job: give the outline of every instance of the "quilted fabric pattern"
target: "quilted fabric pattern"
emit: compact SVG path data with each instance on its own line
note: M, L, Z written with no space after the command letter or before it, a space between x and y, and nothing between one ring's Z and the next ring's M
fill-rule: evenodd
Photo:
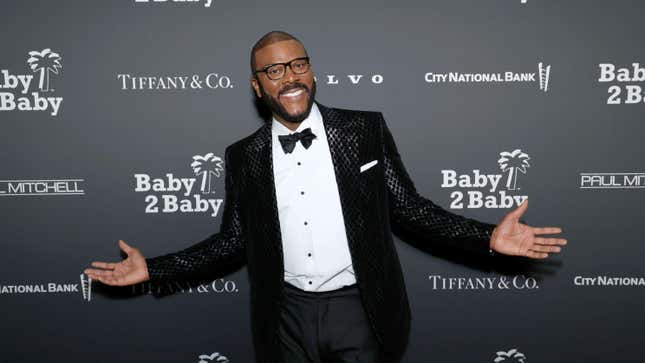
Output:
M403 230L412 234L421 240L442 245L469 250L476 253L486 253L490 254L489 243L495 225L481 222L452 213L438 206L431 201L419 195L401 160L390 131L379 113L382 122L385 174L385 179L389 192L391 204L390 213L393 222Z
M236 165L231 159L230 146L225 149L225 201L222 220L219 233L213 234L206 239L190 247L180 251L162 256L147 259L148 271L152 281L160 281L186 279L198 279L217 269L223 269L230 266L242 263L245 258L244 250L245 244L243 240L239 213L240 211L239 204L240 194L237 189L242 185L234 176L235 172L232 167Z
M449 246L487 254L489 240L494 226L450 213L418 194L402 162L390 131L380 113L337 109L318 104L328 138L352 260L362 301L377 339L395 362L401 356L407 343L410 320L410 311L400 264L393 242L391 226L413 236L420 247L438 245ZM251 135L226 148L226 196L220 232L184 250L147 260L151 280L174 279L217 271L236 263L247 261L250 285L252 328L257 362L276 362L278 320L283 290L283 258L280 228L273 176L270 123L266 123ZM361 172L360 167L375 160L375 165Z

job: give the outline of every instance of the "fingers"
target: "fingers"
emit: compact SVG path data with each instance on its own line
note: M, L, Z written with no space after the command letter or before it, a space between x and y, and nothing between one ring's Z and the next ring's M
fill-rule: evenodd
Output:
M124 276L124 262L114 263L98 261L92 261L91 266L96 268L88 268L83 271L88 277L106 284L116 286L124 286L127 279ZM136 250L132 246L131 248L124 240L119 240L119 247L128 255ZM119 271L116 270L120 265Z
M566 239L556 238L539 238L535 238L534 244L526 251L525 256L536 259L543 259L548 257L550 253L558 253L562 251L560 245L566 245L567 242Z
M116 264L114 263L110 263L98 261L95 261L91 263L91 266L103 269L107 269L112 270L114 269Z
M87 276L94 280L99 281L105 284L113 286L121 286L125 285L125 280L122 274L116 273L111 270L89 269L85 269L84 272Z
M562 232L562 229L559 227L532 227L533 232L537 235L540 234L557 234Z
M528 250L525 256L530 258L539 259L543 259L548 257L548 253L539 252L535 252L530 250Z
M107 285L116 286L122 286L124 285L123 280L124 279L107 276L96 275L92 273L91 273L87 275L94 280L99 281Z
M567 240L562 238L550 238L536 237L534 242L535 244L546 245L565 245L567 244Z
M102 269L110 270L114 270L116 267L118 263L113 263L98 261L93 261L90 266L96 267ZM123 240L119 240L119 244L121 249L128 254L134 250L134 248L126 244ZM121 263L123 262L118 262Z
M557 246L546 246L535 244L537 245L534 245L529 249L535 252L547 252L556 253L561 251L561 248Z
M114 286L121 286L124 284L120 281L123 279L119 279L111 277L99 277L99 281L100 281L103 283Z
M86 269L85 268L84 273L91 277L113 277L114 273L115 272L111 270L91 269Z
M95 268L88 268L84 270L85 274L92 278L104 282L100 279L114 278L116 273L115 274L116 263L111 263L95 261L90 264Z

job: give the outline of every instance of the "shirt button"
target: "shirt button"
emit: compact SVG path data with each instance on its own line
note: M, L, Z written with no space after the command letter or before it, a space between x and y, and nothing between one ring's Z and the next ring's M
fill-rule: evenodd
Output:
M297 162L297 165L301 165L301 162Z
M304 225L308 225L308 222L306 221L305 220Z
M301 191L301 195L304 195L304 191Z
M312 281L307 282L310 284L308 285L312 285Z
M308 257L311 257L313 255L310 253L308 253Z

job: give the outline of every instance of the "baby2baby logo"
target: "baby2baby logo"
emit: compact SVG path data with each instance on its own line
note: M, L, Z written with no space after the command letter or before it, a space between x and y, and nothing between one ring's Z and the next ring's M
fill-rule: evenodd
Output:
M475 169L470 173L459 174L454 170L441 170L442 176L441 188L456 188L450 195L451 200L450 209L461 209L465 207L470 209L487 208L509 208L520 205L529 196L517 194L520 189L518 180L520 174L526 174L529 165L530 156L519 149L510 152L502 151L497 162L502 174L484 174L479 169Z
M196 177L177 177L172 173L167 173L162 177L154 177L145 173L134 174L135 184L135 192L146 193L144 200L146 204L145 213L210 213L211 218L216 216L224 199L210 198L217 192L213 186L215 179L220 177L224 170L222 158L215 156L212 152L205 155L195 155L190 166Z
M58 75L61 68L62 70L61 56L57 53L48 48L41 51L32 51L28 52L27 64L34 74L13 74L7 69L0 69L0 111L42 111L49 112L51 116L57 116L64 97L42 96L42 94L50 95L54 92L53 83L53 74Z

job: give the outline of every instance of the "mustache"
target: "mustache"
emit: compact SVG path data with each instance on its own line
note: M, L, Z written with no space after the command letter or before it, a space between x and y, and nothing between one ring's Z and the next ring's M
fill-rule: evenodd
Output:
M295 82L295 83L288 85L283 88L279 91L279 95L281 95L290 91L294 89L300 88L304 89L307 93L310 93L310 89L304 84L299 82Z

